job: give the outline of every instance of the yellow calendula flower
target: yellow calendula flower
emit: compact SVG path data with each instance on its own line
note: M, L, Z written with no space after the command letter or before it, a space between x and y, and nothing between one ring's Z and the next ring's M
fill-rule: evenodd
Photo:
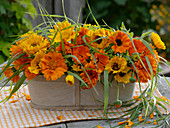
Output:
M25 52L28 54L30 54L34 55L38 52L40 51L44 51L44 53L47 49L47 44L48 46L49 42L48 40L43 38L43 36L41 36L36 33L31 33L33 34L27 34L27 35L24 39L19 45L23 50Z
M127 72L131 69L129 67L125 67L123 70L117 73L116 74L114 77L116 81L121 82L127 83L130 82L129 79L132 75L132 72L128 72L130 73Z
M73 86L74 82L74 77L71 75L67 75L65 79L67 84L70 84L68 85Z
M164 43L161 39L159 35L157 33L153 32L151 34L151 38L156 47L160 49L164 49L165 51L166 47Z
M69 21L65 21L63 22L58 22L54 27L54 29L51 29L49 30L51 34L49 37L49 38L53 39L54 37L54 42L61 42L62 40L63 39L66 41L70 41L70 40L75 38L76 32L74 32L74 28L76 27L72 26L74 27L71 27L71 23L67 22ZM62 36L62 39L61 38Z
M28 68L30 72L35 74L39 74L40 70L39 64L41 60L45 54L43 51L40 51L35 54L35 58L31 61L31 64Z
M110 62L106 65L105 70L108 70L109 74L111 71L114 73L112 74L120 72L127 66L127 62L125 58L117 56L115 56L111 58L112 59L108 61Z

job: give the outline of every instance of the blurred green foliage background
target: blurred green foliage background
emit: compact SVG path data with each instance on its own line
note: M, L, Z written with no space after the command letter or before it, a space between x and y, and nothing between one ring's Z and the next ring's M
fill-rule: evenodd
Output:
M153 31L157 32L165 43L168 49L159 51L164 58L170 60L170 0L88 0L90 6L95 17L100 25L104 25L103 19L109 26L115 28L119 28L122 22L124 22L125 26L135 33L135 36L140 36L141 32L148 31ZM33 19L36 13L36 8L35 8L32 3L33 0L0 0L0 64L4 62L9 56L9 48L12 42L18 38L18 36L28 31L32 26L30 20L24 17L27 12L30 13ZM95 24L93 18L89 14L89 9L86 2L85 8L83 8L83 24L87 18L87 23ZM41 3L41 0L38 1Z
M27 13L26 12L32 13L36 14L36 10L33 5L32 2L32 0L0 0L0 64L4 62L9 56L9 48L12 42L17 39L17 37L25 32L27 32L32 27L31 24L30 20L29 20L23 16ZM32 18L34 18L34 15L32 14Z
M110 26L114 28L119 28L122 22L124 22L124 23L127 28L131 28L131 29L135 34L135 36L140 36L142 32L147 31L154 31L161 35L162 40L166 43L167 49L163 51L163 50L159 51L163 57L164 57L170 60L170 0L88 0L89 4L94 15L96 19L99 23L100 25L104 25L103 19L109 26ZM95 20L94 22L92 15L88 17L89 13L89 9L86 3L86 8L84 8L83 13L84 22L85 22L87 18L87 23L95 24Z

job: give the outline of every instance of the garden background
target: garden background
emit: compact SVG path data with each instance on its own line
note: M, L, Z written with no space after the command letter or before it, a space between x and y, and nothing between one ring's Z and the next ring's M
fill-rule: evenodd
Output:
M106 24L116 29L116 28L120 27L121 23L124 22L125 26L132 29L136 34L135 36L139 36L143 31L154 31L158 33L167 46L167 50L159 50L160 55L170 61L170 0L87 0L90 6L95 17L101 26L102 25ZM1 0L0 3L0 65L7 60L9 56L9 50L11 43L15 40L22 34L26 32L42 22L44 21L40 15L39 8L36 0ZM93 17L89 15L89 9L85 0L63 0L64 4L65 12L67 16L76 22L80 13L79 21L83 23L85 22L91 24L95 24ZM63 15L62 0L39 0L40 4L46 9L49 14L53 15L57 14L58 15ZM58 18L60 20L62 19Z

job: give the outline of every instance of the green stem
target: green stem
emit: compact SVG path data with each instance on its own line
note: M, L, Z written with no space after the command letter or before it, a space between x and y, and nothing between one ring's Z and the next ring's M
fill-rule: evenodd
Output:
M117 81L117 100L119 100L119 85Z

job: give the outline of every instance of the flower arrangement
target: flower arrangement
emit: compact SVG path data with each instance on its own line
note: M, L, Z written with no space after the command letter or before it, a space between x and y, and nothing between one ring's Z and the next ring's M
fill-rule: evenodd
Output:
M155 47L162 49L166 48L164 44L161 40L158 34L151 32L144 33L139 37L135 37L133 32L128 31L122 22L120 29L116 30L108 26L99 26L96 20L96 25L85 24L75 23L71 24L67 18L62 22L52 22L45 27L36 26L36 30L29 31L29 32L23 35L11 45L10 52L11 56L9 60L0 73L0 77L3 73L7 78L3 86L4 87L10 80L16 85L12 88L10 96L5 99L8 100L21 86L25 80L29 81L42 74L47 81L59 79L61 76L66 75L66 82L72 87L74 83L74 77L80 80L81 84L80 86L84 89L89 89L93 88L98 85L96 83L101 81L102 74L104 74L104 81L109 81L116 80L118 84L120 82L126 83L132 82L147 83L150 79L152 82L151 93L155 87L153 84L154 76L156 80L160 69L159 62L166 63L166 60L162 61L161 62ZM145 98L142 92L141 97L136 99ZM117 106L121 107L120 101ZM107 78L111 75L111 79ZM108 87L109 85L103 85ZM107 102L105 108L105 110L107 106Z

